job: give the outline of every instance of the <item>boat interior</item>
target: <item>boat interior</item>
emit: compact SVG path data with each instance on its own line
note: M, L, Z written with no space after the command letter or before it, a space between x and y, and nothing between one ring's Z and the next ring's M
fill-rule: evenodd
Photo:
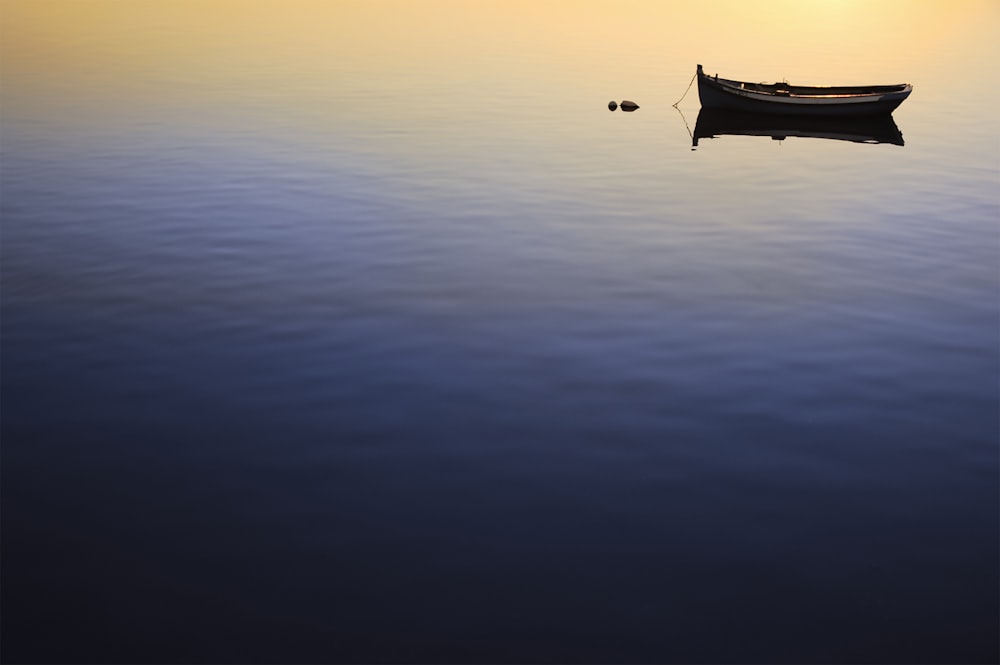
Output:
M774 83L753 83L726 79L715 77L706 77L711 80L725 86L767 94L782 95L831 96L882 94L905 91L908 84L859 86L835 86L831 87L791 85L786 82Z

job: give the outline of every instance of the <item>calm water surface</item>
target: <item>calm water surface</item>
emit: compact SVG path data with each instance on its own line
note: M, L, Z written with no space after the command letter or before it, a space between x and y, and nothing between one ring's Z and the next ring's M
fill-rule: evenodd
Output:
M1000 49L1000 12L995 2L899 3L297 2L53 2L5 2L0 15L0 194L2 269L3 655L4 661L117 662L994 662L998 659L1000 370ZM731 78L818 83L914 83L914 93L893 116L906 145L727 135L690 144L699 106L695 89L674 109L698 63ZM607 111L609 99L639 102L633 114Z

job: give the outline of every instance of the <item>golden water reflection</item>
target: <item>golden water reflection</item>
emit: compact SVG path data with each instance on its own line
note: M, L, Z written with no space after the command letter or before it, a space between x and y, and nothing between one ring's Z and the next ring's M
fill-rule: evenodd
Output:
M984 56L996 53L995 40L1000 4L986 0L911 2L907 0L774 0L757 3L722 0L714 2L644 2L489 0L481 2L443 0L415 3L408 0L323 1L176 0L171 2L122 2L115 0L7 0L3 6L0 43L5 87L70 89L82 79L120 93L149 87L170 95L277 73L294 78L323 78L331 87L358 77L388 81L432 75L441 84L462 85L489 78L544 81L557 89L586 85L586 80L612 72L625 81L638 63L656 62L661 69L691 71L697 61L730 77L750 80L783 78L816 83L905 80L927 60L948 61L967 52L956 45L982 42Z

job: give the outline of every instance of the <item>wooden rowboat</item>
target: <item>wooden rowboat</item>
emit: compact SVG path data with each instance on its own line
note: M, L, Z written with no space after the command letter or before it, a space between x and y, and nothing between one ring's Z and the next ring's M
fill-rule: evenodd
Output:
M853 116L889 114L910 95L913 86L909 84L825 87L792 85L787 83L754 83L732 80L706 75L700 63L697 67L698 89L702 107L709 109L723 109L758 113L792 115Z

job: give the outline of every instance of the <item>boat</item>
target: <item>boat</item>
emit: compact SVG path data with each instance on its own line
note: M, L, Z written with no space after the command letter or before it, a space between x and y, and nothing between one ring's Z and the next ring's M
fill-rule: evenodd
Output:
M780 115L702 108L698 115L692 137L692 147L697 147L700 139L709 139L727 135L750 136L767 136L774 140L781 141L789 137L815 138L848 141L859 143L904 145L902 134L890 114L858 116Z
M697 68L698 89L702 107L708 109L723 109L768 114L830 116L855 116L887 114L896 109L912 92L912 84L822 87L793 85L786 82L776 83L755 83L733 80L706 75L700 63Z

